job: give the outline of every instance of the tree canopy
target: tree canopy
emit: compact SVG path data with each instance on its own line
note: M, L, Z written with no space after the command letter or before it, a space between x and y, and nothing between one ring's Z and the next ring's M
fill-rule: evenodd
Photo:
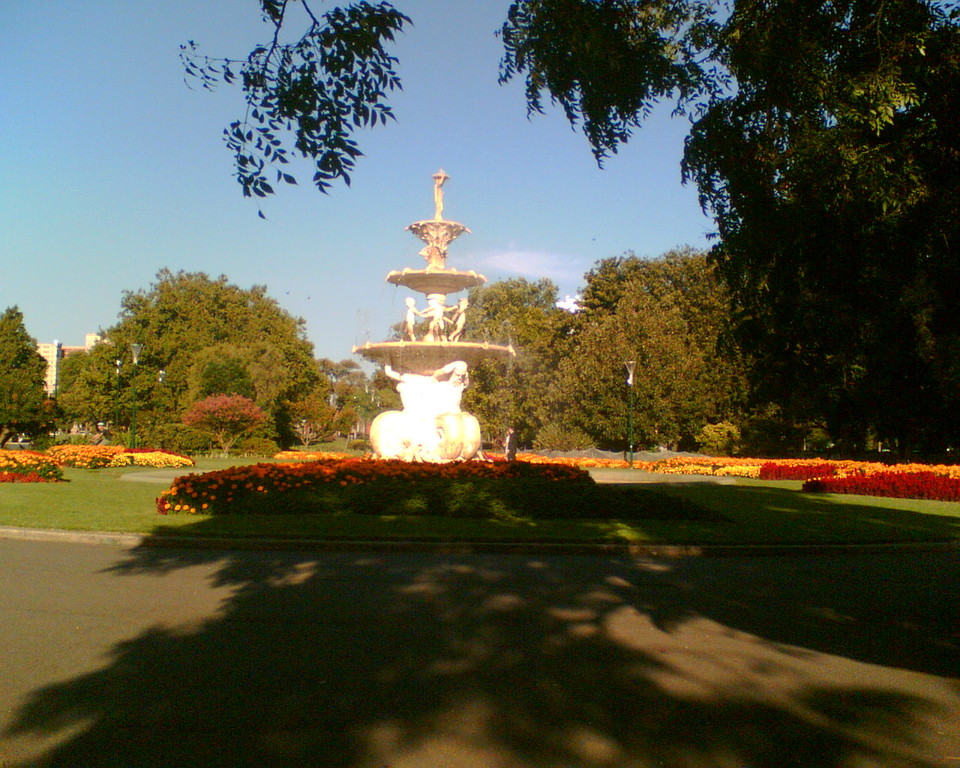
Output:
M44 388L46 361L37 351L35 340L28 334L19 308L15 306L7 309L0 315L0 448L19 432L34 434L43 426L52 420L53 414L47 404Z
M471 318L468 337L501 343L512 342L518 354L511 363L481 363L471 373L472 385L464 393L464 407L478 415L487 439L495 441L511 425L517 430L521 444L558 449L593 446L619 450L626 446L628 395L624 362L636 360L634 421L637 444L647 448L661 444L693 446L705 425L743 416L745 404L744 364L737 352L720 347L726 327L726 293L705 253L682 248L655 259L641 259L632 254L600 261L588 275L579 310L573 313L556 308L557 289L550 281L504 280L470 292Z
M303 396L320 381L302 320L290 315L268 296L263 285L244 289L230 283L224 275L214 279L202 273L173 272L161 269L154 284L145 290L127 291L122 298L120 320L103 333L103 341L85 354L70 358L71 366L65 372L60 401L67 414L82 421L113 421L117 412L123 424L130 412L134 376L138 401L138 412L147 424L153 411L180 415L191 403L211 395L236 395L249 397L271 417L275 437L288 438L287 403ZM138 364L134 365L129 352L132 342L143 345Z
M697 185L703 207L715 217L718 239L710 255L728 291L739 341L756 362L751 371L758 403L774 401L794 419L822 419L854 449L871 433L910 447L942 448L960 438L960 260L958 256L960 191L960 9L954 1L911 0L514 0L501 27L500 81L524 80L530 113L554 102L582 130L599 162L617 151L658 104L667 104L692 123L681 164L684 179ZM242 61L205 59L190 45L184 51L187 72L206 85L239 82L247 101L249 115L226 130L243 193L261 196L273 192L262 176L268 164L282 165L293 149L317 162L317 186L345 179L360 153L350 130L390 119L387 93L401 85L386 46L410 19L388 3L353 2L317 17L307 1L300 16L290 16L290 0L259 0L272 37ZM307 32L295 43L281 44L281 30L302 23ZM284 143L284 129L293 137L292 148Z

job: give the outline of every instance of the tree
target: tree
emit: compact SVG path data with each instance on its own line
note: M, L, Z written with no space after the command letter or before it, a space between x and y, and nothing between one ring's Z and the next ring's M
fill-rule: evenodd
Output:
M266 415L251 399L238 395L214 395L193 404L183 415L183 423L209 434L218 442L225 453L229 451L238 439L249 434L266 419Z
M896 441L905 454L915 448L941 449L960 439L960 376L960 322L952 308L960 297L960 261L957 256L958 226L960 39L957 28L934 3L892 2L825 3L818 14L800 15L782 3L764 14L746 7L729 22L740 36L726 55L741 88L711 108L692 130L685 158L687 175L698 183L703 201L715 213L721 238L714 256L732 293L740 338L759 358L753 377L760 398L780 403L795 419L823 419L848 450L863 448L869 434Z
M509 361L483 361L471 371L471 384L464 394L463 407L477 416L486 437L503 435L508 427L515 427L521 445L530 445L536 433L550 417L546 396L552 386L558 360L563 356L571 318L569 313L557 308L557 287L549 280L529 281L515 277L470 291L465 339L513 345L517 356Z
M292 150L315 163L314 183L322 192L339 178L348 183L356 158L362 154L352 136L353 129L385 123L394 116L384 97L402 85L394 67L397 60L386 52L385 46L409 19L386 2L372 4L364 1L316 15L309 0L260 0L264 21L272 27L272 40L255 47L244 61L211 58L201 55L192 41L180 48L186 73L210 90L220 83L231 85L239 81L247 106L246 118L234 122L223 132L228 149L234 156L236 178L246 196L262 197L274 193L266 171L273 170L277 182L296 183L294 176L285 170L290 152L282 139L292 138ZM294 5L304 10L299 18L308 28L294 43L280 42L285 23L289 26Z
M119 322L102 333L103 341L81 356L64 379L61 400L68 414L94 421L112 421L116 412L125 423L132 409L132 392L136 389L138 418L146 427L155 422L175 423L190 404L221 388L247 393L271 417L272 433L284 441L292 439L286 405L312 389L319 377L302 319L292 317L267 295L263 285L243 290L222 276L214 280L202 273L160 271L149 289L124 292ZM133 365L129 349L134 341L144 346L137 366ZM118 378L116 361L121 360Z
M678 0L523 0L512 5L504 32L503 79L525 75L530 109L537 109L545 94L559 102L572 122L581 124L599 159L618 149L657 101L671 101L693 120L683 162L684 178L697 182L704 207L715 215L720 239L712 254L731 293L740 339L758 356L753 377L761 399L775 399L797 418L823 417L855 447L870 429L899 439L902 447L919 442L942 446L960 438L957 406L960 389L960 321L951 309L958 297L957 219L960 160L960 13L955 4L913 0L835 0L811 3L741 0L730 5Z
M943 447L960 440L960 339L958 238L960 197L960 12L955 2L929 0L592 0L514 0L502 28L501 81L524 79L529 112L541 111L548 100L559 104L571 123L582 128L599 162L619 149L659 103L692 120L682 164L684 179L697 183L704 208L716 217L719 239L712 254L730 293L739 337L757 358L752 374L760 402L774 400L797 419L822 418L853 447L871 430L909 446ZM286 0L260 0L266 19L274 26L274 43L254 49L245 68L244 89L264 95L254 121L266 119L268 135L249 126L233 127L238 177L249 195L264 162L246 147L261 140L261 153L273 157L282 142L269 131L291 119L286 102L310 124L315 104L336 105L338 117L376 123L384 113L384 92L399 85L381 46L409 20L391 6L361 3L329 12L349 22L320 24L307 7L309 32L327 29L334 56L301 59L276 42L288 17ZM296 144L298 151L326 164L326 184L360 154L337 130ZM206 84L234 80L233 69L196 69L188 69ZM356 76L344 68L341 62L362 62ZM380 86L363 94L370 73ZM286 98L291 83L297 98Z
M36 434L53 421L52 408L45 395L44 386L46 362L36 349L36 342L27 332L21 311L16 306L6 309L0 317L0 448L19 433Z
M225 358L218 357L202 365L195 365L194 369L198 371L199 375L198 387L200 396L207 396L215 394L235 394L250 398L254 397L255 391L250 374L243 360L238 356L229 356Z
M628 404L630 399L625 362L635 360L633 425L635 444L650 447L666 444L694 447L705 424L742 418L744 401L743 361L737 351L721 344L726 327L727 296L705 254L688 249L668 253L657 259L640 259L632 254L599 262L586 276L587 282L573 328L571 348L560 363L554 395L557 410L565 409L571 425L591 435L600 446L619 449L626 445L628 434Z

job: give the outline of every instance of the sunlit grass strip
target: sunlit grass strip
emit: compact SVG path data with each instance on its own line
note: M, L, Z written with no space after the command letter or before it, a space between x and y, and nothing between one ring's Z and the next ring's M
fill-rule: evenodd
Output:
M343 488L350 485L425 482L433 480L516 480L559 481L593 485L587 470L558 464L535 465L524 462L468 462L441 464L416 464L393 460L376 460L368 458L328 459L290 464L261 463L179 478L157 499L157 511L161 514L177 513L194 514L222 514L255 498L304 489L328 486Z

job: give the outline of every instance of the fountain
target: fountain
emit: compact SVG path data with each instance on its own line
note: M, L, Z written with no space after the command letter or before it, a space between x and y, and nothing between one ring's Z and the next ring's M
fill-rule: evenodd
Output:
M482 442L477 418L459 409L462 393L469 383L469 368L481 360L512 357L515 353L512 346L463 341L468 307L466 297L449 306L446 296L487 283L487 278L473 271L460 271L446 266L448 246L461 234L471 232L463 224L443 219L443 186L449 176L441 169L433 176L435 211L433 219L415 222L406 228L427 245L419 252L427 262L426 268L391 271L386 278L387 282L424 294L427 307L419 309L415 297L407 298L401 340L366 344L354 347L353 352L382 365L386 375L396 381L403 410L380 413L370 427L370 439L377 457L430 462L442 462L475 458ZM426 332L418 331L418 323L427 320Z

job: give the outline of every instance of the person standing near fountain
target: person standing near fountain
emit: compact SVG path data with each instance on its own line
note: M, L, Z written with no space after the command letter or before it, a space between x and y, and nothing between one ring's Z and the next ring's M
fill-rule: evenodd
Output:
M516 459L517 447L517 437L513 427L508 427L504 442L504 450L507 461L513 461Z

